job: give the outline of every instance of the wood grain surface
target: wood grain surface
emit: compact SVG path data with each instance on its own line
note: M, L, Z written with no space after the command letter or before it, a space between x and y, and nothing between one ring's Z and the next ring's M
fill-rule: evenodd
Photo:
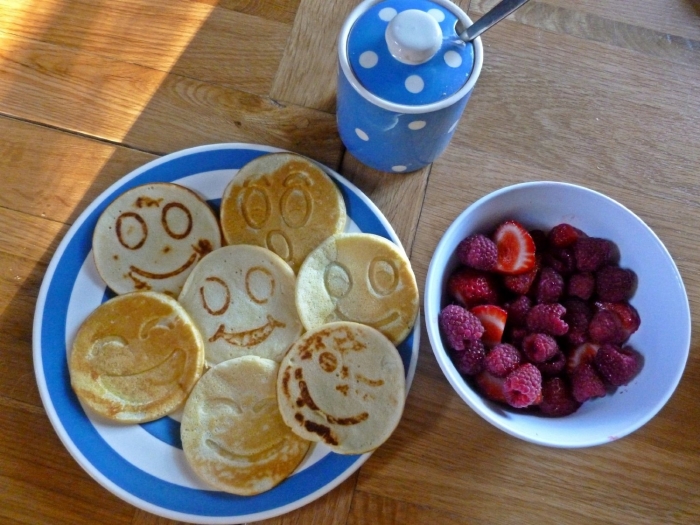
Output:
M346 152L338 134L335 113L337 35L357 0L3 0L0 11L0 429L0 524L169 525L179 523L132 507L94 481L69 454L51 425L39 396L32 358L32 326L39 287L57 246L77 217L101 192L130 171L165 154L195 145L235 142L270 145L303 153L341 172L369 196L389 219L408 253L422 291L433 250L450 222L475 199L508 184L539 180L567 181L601 191L634 211L655 231L677 263L694 313L700 308L700 8L698 0L533 0L484 35L484 69L448 150L431 166L407 175L386 174L367 168ZM700 522L700 364L695 315L690 353L684 376L670 401L649 423L623 439L598 447L569 450L541 447L513 438L485 422L455 395L433 356L427 336L422 336L417 370L400 427L363 467L334 490L298 510L261 522L267 525L456 524L694 525ZM489 10L497 0L461 0L474 20Z

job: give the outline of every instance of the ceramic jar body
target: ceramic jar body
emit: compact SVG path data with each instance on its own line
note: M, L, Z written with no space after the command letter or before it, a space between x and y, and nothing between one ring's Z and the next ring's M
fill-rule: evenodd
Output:
M338 43L339 53L337 104L338 127L341 138L350 153L363 163L377 170L396 173L415 171L433 162L449 144L478 77L483 60L483 50L479 39L472 43L464 43L456 37L455 24L472 24L463 12L446 0L366 0L353 11L344 24ZM397 56L391 37L392 25L410 10L442 28L436 52L418 65ZM420 34L421 28L410 27L408 33Z

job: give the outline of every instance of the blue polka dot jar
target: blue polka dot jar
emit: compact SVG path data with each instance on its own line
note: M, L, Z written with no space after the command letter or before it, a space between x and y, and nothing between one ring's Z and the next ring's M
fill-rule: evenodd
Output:
M377 170L398 173L414 171L433 162L447 147L479 75L484 57L480 37L468 44L459 39L456 29L457 24L467 27L471 22L463 11L447 0L364 0L350 15L344 24L339 37L339 65L337 103L337 118L341 139L350 152L360 161Z

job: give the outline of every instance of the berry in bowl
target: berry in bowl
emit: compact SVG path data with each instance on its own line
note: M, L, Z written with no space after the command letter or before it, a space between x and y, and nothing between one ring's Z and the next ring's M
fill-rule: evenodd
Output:
M599 193L570 183L536 182L510 186L487 195L467 208L450 226L436 248L426 277L425 318L430 343L443 373L461 398L483 418L513 436L538 444L560 447L583 447L601 444L626 436L648 422L668 401L680 380L688 356L690 340L690 315L687 297L680 274L666 248L648 226L626 207Z

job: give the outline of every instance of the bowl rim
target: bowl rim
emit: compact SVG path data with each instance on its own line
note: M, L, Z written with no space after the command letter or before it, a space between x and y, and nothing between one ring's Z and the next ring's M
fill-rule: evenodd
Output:
M434 355L444 375L454 390L468 406L489 423L510 435L528 442L540 445L558 448L580 448L600 445L626 436L640 428L652 419L666 404L677 388L685 369L689 355L692 328L688 296L681 275L673 258L663 242L647 224L631 210L619 202L598 191L576 184L565 182L539 180L508 185L488 193L470 204L454 218L441 237L434 251L426 273L424 299L424 316L428 338ZM521 432L504 424L492 416L493 407L501 407L498 403L483 398L469 386L453 364L443 344L437 322L431 322L432 318L436 319L441 308L444 261L449 260L452 254L446 254L438 267L438 256L447 250L446 246L455 235L455 231L461 229L464 218L485 204L507 193L548 186L582 191L601 199L627 213L647 231L669 263L682 294L683 327L688 327L684 331L682 353L682 364L669 379L669 385L664 394L644 415L611 436L603 435L597 438L580 437L564 443ZM465 385L473 397L478 395L486 409L475 402L465 390Z

